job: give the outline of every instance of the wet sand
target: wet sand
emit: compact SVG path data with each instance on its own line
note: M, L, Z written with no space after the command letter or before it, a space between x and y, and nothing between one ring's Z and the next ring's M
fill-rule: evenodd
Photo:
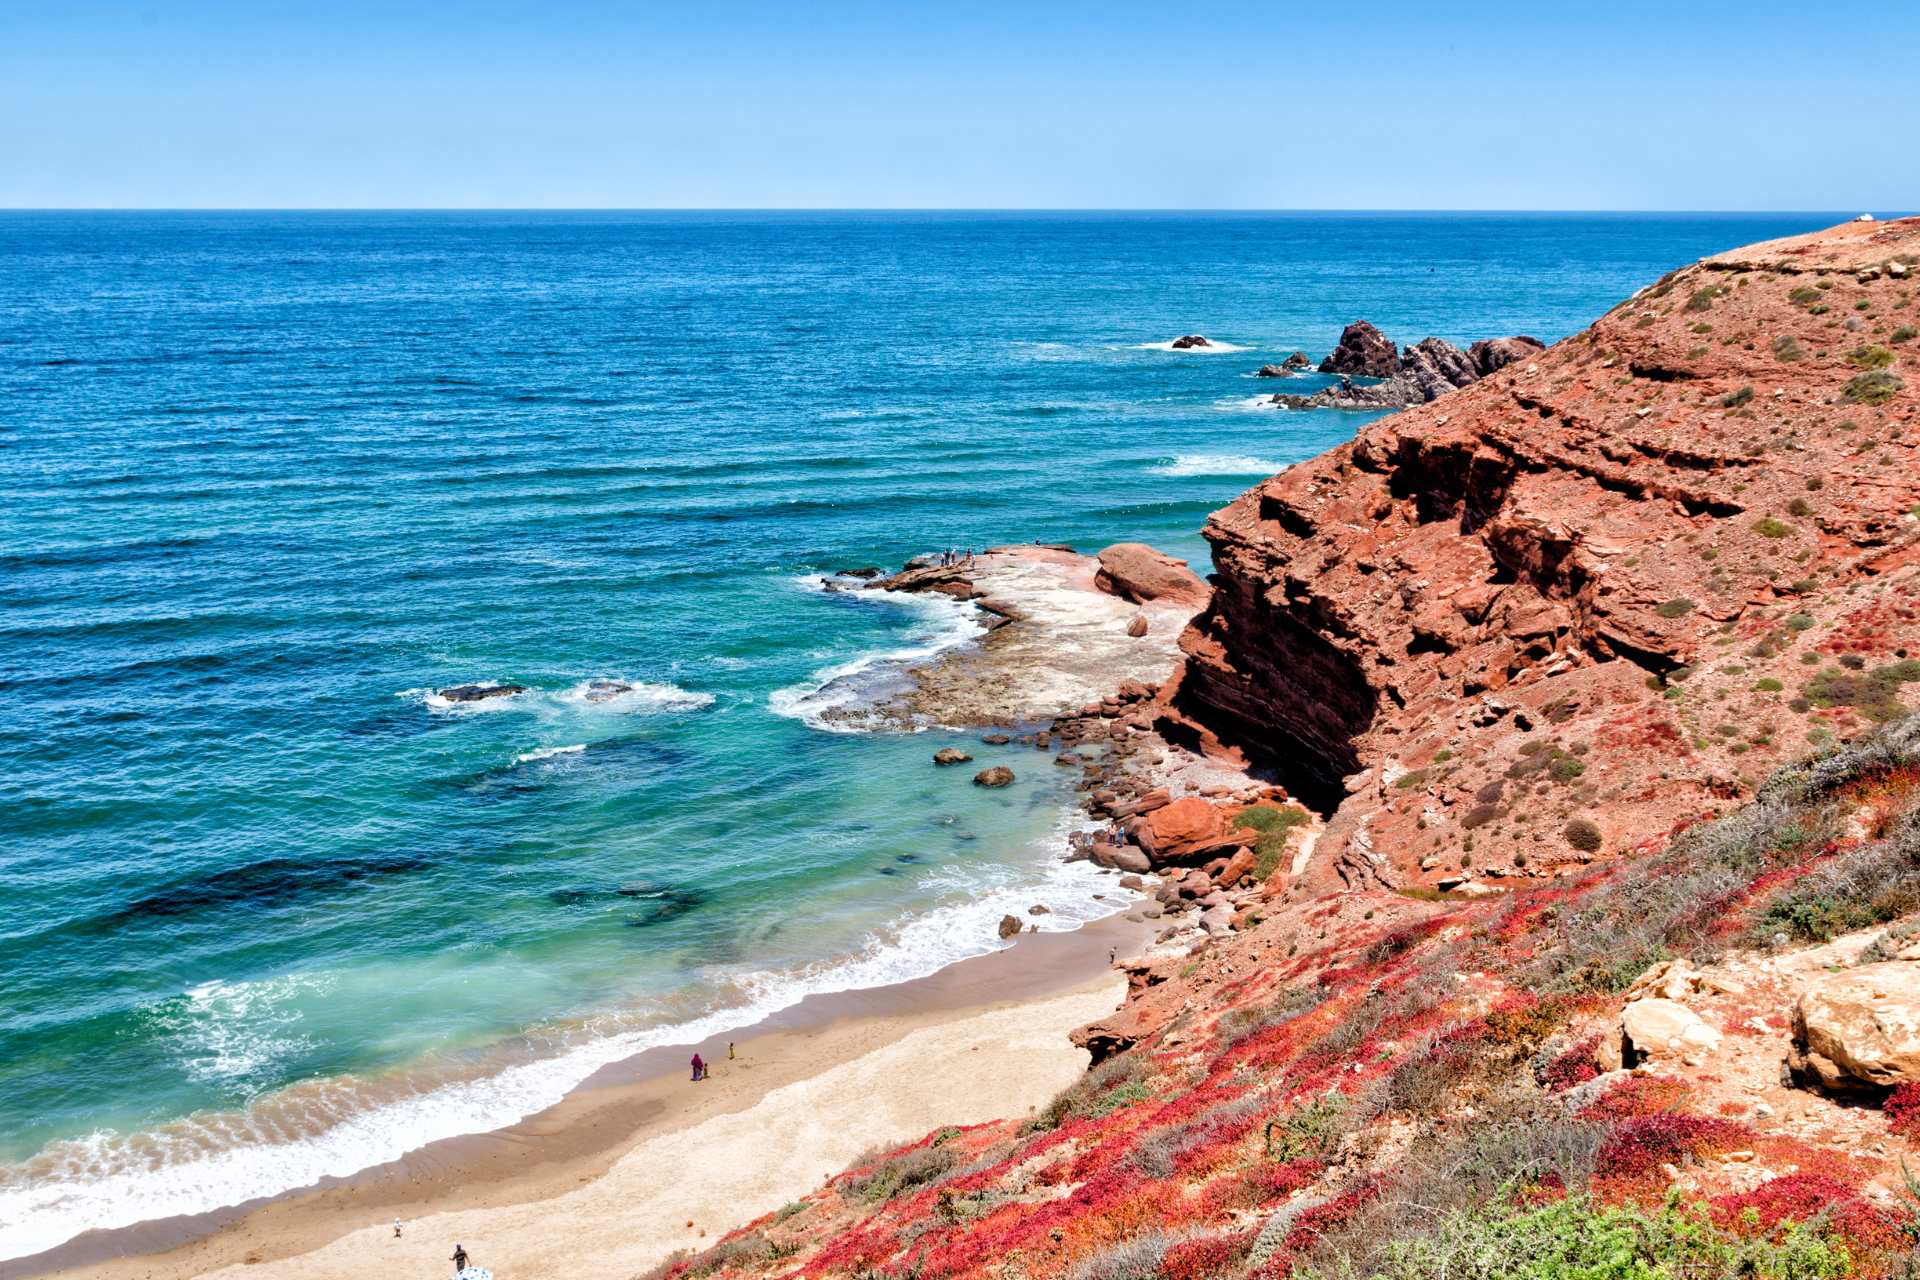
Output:
M103 1280L174 1280L244 1267L247 1280L313 1280L451 1273L447 1258L457 1241L501 1280L542 1276L631 1278L679 1247L697 1247L809 1191L877 1144L907 1142L944 1123L976 1123L1030 1112L1078 1077L1088 1058L1066 1040L1070 1030L1116 1009L1126 987L1108 954L1132 955L1149 943L1148 928L1114 916L1069 933L1023 935L1014 946L893 987L815 996L733 1037L737 1056L728 1060L726 1040L652 1050L603 1070L561 1103L508 1129L435 1143L387 1165L249 1206L87 1235L37 1257L0 1263L0 1280L48 1274ZM696 1048L713 1065L709 1080L692 1084L685 1063Z

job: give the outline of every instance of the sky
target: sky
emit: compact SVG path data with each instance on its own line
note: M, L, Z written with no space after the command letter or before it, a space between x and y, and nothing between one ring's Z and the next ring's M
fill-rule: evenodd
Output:
M310 0L0 0L0 207L487 208L954 208L1867 210L1883 214L1920 207L1920 98L1910 53L1920 47L1920 3L1880 4L1866 24L1824 7L1767 3L1465 4L1245 4L1188 0L951 0L947 3L554 0L452 4Z

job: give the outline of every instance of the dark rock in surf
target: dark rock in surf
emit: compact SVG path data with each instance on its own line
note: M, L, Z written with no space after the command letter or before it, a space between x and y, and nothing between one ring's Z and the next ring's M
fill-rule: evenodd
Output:
M1016 779L1013 771L1005 766L992 766L977 773L973 779L975 785L990 788L1001 788L1009 785Z
M933 760L936 765L945 766L970 762L974 757L954 747L944 747L937 750L933 755Z
M438 691L438 696L448 701L458 703L470 703L494 698L514 696L526 692L527 686L509 683L494 685L472 684L451 686Z
M1213 345L1205 336L1194 334L1180 336L1171 343L1172 350L1184 350L1209 347Z

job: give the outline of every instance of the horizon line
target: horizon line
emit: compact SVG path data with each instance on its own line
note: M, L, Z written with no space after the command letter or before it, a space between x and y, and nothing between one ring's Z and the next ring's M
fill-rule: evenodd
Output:
M1556 208L1482 207L1268 207L1084 206L711 206L379 205L353 206L261 205L0 205L0 214L109 213L337 213L766 214L959 214L1312 216L1317 215L1417 215L1440 216L1504 215L1557 216L1693 216L1710 217L1819 216L1860 217L1840 209ZM1881 213L1868 209L1876 221L1913 217L1913 211Z

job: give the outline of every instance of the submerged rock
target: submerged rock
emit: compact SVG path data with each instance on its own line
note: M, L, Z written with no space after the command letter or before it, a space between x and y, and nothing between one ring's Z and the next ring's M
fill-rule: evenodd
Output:
M602 702L610 700L632 691L634 686L625 682L607 679L592 679L587 682L584 694L585 700L592 702Z
M945 766L970 762L974 757L954 747L944 747L933 752L933 760L936 765Z
M508 683L495 685L471 684L451 686L438 691L438 696L451 702L462 703L476 702L494 698L515 696L527 691L527 686Z

